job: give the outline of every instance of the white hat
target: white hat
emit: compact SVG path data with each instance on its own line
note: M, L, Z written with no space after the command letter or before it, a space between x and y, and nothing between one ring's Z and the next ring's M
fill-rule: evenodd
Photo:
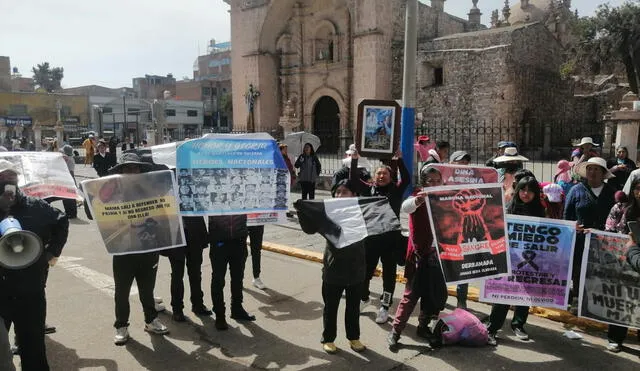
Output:
M2 173L6 171L9 171L15 173L17 176L18 172L18 171L13 163L9 161L2 159L0 159L0 173Z
M574 172L583 178L586 178L586 170L589 165L597 165L601 167L605 170L605 179L610 179L616 176L611 173L608 169L606 165L606 160L602 158L598 157L592 157L587 161L581 163L574 167Z
M351 144L348 149L345 153L348 155L352 155L358 152L357 151L355 144Z
M578 142L577 147L579 147L585 144L590 144L597 147L599 145L595 143L594 143L592 138L590 137L583 137L579 143Z
M549 202L556 203L562 202L562 198L563 192L562 188L559 184L552 183L547 185L543 188L543 193L546 195Z
M516 147L507 147L509 148L505 148L504 153L503 155L496 158L492 161L495 163L521 161L519 162L529 161L529 159L525 157L518 154L518 151Z

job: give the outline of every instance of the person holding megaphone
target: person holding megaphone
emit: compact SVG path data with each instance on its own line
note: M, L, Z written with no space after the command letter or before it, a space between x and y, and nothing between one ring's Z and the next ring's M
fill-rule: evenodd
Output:
M20 345L19 352L23 370L49 370L46 354L44 331L46 307L45 290L45 279L48 267L55 265L67 240L69 224L65 214L42 200L22 194L18 187L18 172L12 163L6 160L0 160L0 235L0 310L0 314L8 328L14 323L16 338Z

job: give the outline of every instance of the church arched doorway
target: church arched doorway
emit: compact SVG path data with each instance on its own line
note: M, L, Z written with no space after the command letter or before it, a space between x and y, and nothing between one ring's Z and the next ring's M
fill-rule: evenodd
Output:
M319 150L320 153L337 153L339 146L340 124L339 107L336 101L332 98L328 96L322 96L316 103L313 112L314 121L313 126L313 133L320 138L322 144Z

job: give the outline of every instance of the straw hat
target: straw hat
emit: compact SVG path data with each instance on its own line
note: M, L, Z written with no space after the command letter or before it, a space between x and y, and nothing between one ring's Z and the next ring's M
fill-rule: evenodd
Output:
M498 157L493 160L494 163L513 162L522 162L529 161L529 159L525 157L518 154L518 151L516 147L510 147L506 148L503 155Z
M587 161L579 164L574 168L575 173L582 177L582 178L586 178L586 170L588 166L593 165L597 165L601 167L605 172L605 179L610 179L616 176L610 172L607 168L605 159L598 157L592 157Z
M580 142L575 146L580 147L586 144L590 144L596 147L599 145L595 143L594 144L592 137L583 137Z

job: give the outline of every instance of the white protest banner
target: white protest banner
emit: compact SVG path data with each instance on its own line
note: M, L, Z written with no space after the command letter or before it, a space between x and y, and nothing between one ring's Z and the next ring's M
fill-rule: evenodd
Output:
M87 196L87 200L91 213L97 224L109 254L120 255L151 252L185 245L185 238L182 223L182 219L179 215L175 181L173 174L170 170L165 170L139 174L121 175L114 175L90 180L86 180L81 183L82 190Z
M582 262L579 302L579 316L601 322L620 326L640 328L640 273L633 270L626 260L627 244L630 236L593 230L585 237L585 249Z
M18 171L18 186L25 195L44 199L49 198L61 198L82 200L75 183L63 158L61 153L55 152L0 152L0 159L4 159L13 163Z

